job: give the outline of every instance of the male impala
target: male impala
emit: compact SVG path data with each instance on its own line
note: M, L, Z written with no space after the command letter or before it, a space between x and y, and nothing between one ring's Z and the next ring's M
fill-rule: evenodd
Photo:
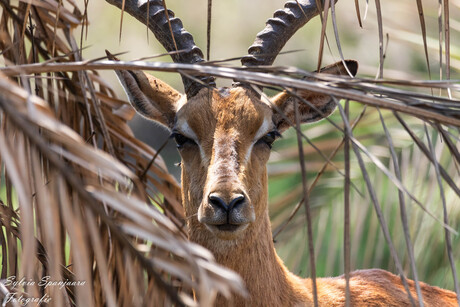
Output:
M249 292L249 297L236 296L229 300L219 296L215 306L313 306L312 283L310 279L302 279L289 272L275 252L267 207L267 172L266 168L271 146L275 139L295 121L294 110L295 98L285 91L270 99L271 103L264 102L256 92L248 87L240 84L230 88L216 88L213 77L197 77L193 80L183 75L186 96L179 93L163 82L149 75L134 71L116 71L133 107L144 116L162 124L171 130L182 159L182 199L187 218L189 238L212 251L219 263L232 269L241 275ZM287 2L284 10L275 12L275 17L268 21L265 30L258 34L254 45L249 48L249 55L242 59L242 64L247 66L272 64L276 55L295 31L318 13L313 0ZM173 43L167 18L161 1L150 1L148 15L146 1L126 1L125 10L145 23L145 16L149 15L149 26L159 40L168 51L185 50L172 55L175 62L197 63L203 61L201 51L196 47L190 34L184 30L181 22L169 11L170 23L175 39ZM391 273L377 269L354 271L350 276L350 302L352 306L410 306L410 300L399 278ZM329 96L304 91L297 94L315 106L317 110L299 102L300 120L304 123L316 121L330 114L335 109L335 103ZM343 306L345 302L345 277L317 279L318 302L322 306ZM423 301L426 306L456 306L455 293L421 283ZM321 71L326 73L345 74L343 63L337 63ZM357 66L355 61L347 61L348 70L356 74ZM409 281L412 299L418 304L413 282ZM123 0L107 0L120 7Z

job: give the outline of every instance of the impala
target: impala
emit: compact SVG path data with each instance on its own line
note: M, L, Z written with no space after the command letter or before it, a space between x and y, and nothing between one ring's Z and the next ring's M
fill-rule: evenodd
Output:
M183 204L187 218L189 238L213 252L218 262L240 274L245 282L249 295L227 299L219 295L215 306L309 306L314 304L311 280L300 278L289 272L277 255L274 247L267 205L267 164L272 144L278 136L295 122L295 106L297 102L301 123L307 123L319 120L332 113L336 103L327 95L303 91L297 93L307 104L287 92L282 92L268 101L262 100L259 94L247 85L237 83L231 88L216 88L214 78L199 76L182 76L186 95L181 94L160 80L138 71L116 71L118 76L128 95L130 103L140 114L165 126L171 131L181 156L182 196ZM242 59L242 66L271 65L285 43L294 33L318 12L314 0L287 1L284 10L277 11L249 49L249 55ZM172 55L173 61L181 63L203 63L203 53L194 43L191 35L183 29L181 21L173 16L173 12L165 13L162 1L126 1L124 9L148 25L162 45L169 51L184 50ZM372 269L352 272L350 276L350 302L352 306L404 306L412 304L400 278L385 270ZM318 302L322 306L345 306L345 277L341 277L317 279ZM456 306L455 293L421 283L423 301L426 306ZM331 74L347 74L344 64L339 62L320 71ZM419 304L413 281L408 281L411 295L415 303ZM358 63L347 60L348 71L355 75ZM108 0L112 4L122 7L122 0Z

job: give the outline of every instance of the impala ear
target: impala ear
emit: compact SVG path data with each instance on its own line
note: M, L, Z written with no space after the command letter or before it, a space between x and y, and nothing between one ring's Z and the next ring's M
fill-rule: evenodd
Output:
M156 78L141 71L121 70L115 70L117 76L126 92L130 103L138 113L149 119L157 122L171 129L173 128L176 113L180 99L183 98L181 94L164 82ZM106 50L107 55L110 60L118 60L118 59Z
M328 95L313 92L306 90L301 90L296 93L298 96L312 104L315 108L310 107L309 105L285 91L273 97L271 101L276 107L273 120L277 126L277 129L281 132L285 130L295 123L295 102L298 101L300 119L301 123L311 123L322 119L330 115L335 109L336 105L333 99ZM349 75L345 67L341 61L321 69L319 73L323 73L339 75ZM358 62L351 60L346 60L345 62L349 71L353 76L356 75L358 67Z

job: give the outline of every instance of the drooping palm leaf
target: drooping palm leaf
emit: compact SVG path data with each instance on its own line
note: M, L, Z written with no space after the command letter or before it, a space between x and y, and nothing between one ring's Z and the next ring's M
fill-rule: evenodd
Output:
M170 303L194 305L194 296L197 304L210 306L217 292L228 294L245 290L237 275L215 264L212 255L204 249L186 240L183 230L183 215L180 200L180 188L175 178L169 174L162 158L152 148L136 139L127 123L135 113L128 104L115 96L113 89L104 82L94 70L73 72L60 71L29 75L22 71L18 77L9 78L0 72L0 153L2 189L0 196L1 249L3 298L13 295L17 298L26 294L30 298L51 298L49 304L55 306L138 306L142 304L156 306ZM40 61L45 68L50 63L63 63L82 59L73 33L85 21L85 17L72 2L39 1L31 4L21 2L16 6L2 0L1 44L3 63L9 68ZM38 282L48 276L53 281L64 283L64 286L43 286ZM14 286L11 281L23 279L31 283Z

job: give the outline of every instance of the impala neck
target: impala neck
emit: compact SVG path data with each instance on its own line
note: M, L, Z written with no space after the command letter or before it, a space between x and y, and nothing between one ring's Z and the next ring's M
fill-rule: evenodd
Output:
M247 301L241 297L235 297L229 303L229 305L242 306L294 306L307 300L307 294L301 295L298 291L299 288L303 288L301 280L296 276L290 273L276 253L272 238L271 227L268 215L267 213L260 222L259 227L255 229L252 236L253 240L244 244L239 244L234 246L223 252L219 251L213 251L215 255L217 262L237 272L244 280L250 296ZM226 300L221 296L215 306L225 304Z
M232 241L219 240L194 218L188 220L189 237L191 241L195 242L209 249L214 255L218 263L235 271L243 278L250 296L246 298L235 294L230 301L219 295L215 306L295 306L300 304L304 307L306 301L311 301L311 292L306 289L306 282L288 271L276 253L273 243L270 220L266 210L245 232L240 239ZM185 185L183 191L185 209L195 206L186 202L192 201ZM261 197L266 209L266 197Z

